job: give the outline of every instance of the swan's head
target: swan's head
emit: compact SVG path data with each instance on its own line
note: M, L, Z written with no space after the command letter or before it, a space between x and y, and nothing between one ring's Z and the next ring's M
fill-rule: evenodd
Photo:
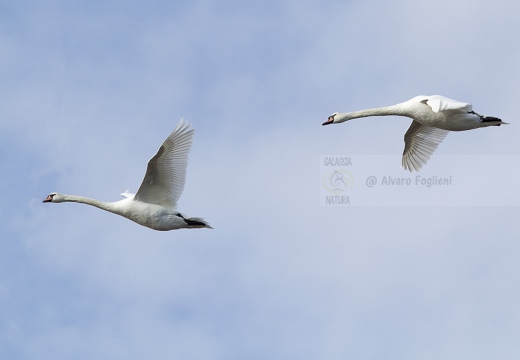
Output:
M50 194L43 200L44 203L48 202L52 202L57 203L62 202L64 201L61 196L61 195L55 192L54 192Z
M332 114L328 117L327 121L322 124L322 125L326 125L334 123L335 117L339 114L336 112Z
M330 124L343 122L351 119L346 115L348 114L335 112L329 116L326 122L325 122L321 125L328 125Z

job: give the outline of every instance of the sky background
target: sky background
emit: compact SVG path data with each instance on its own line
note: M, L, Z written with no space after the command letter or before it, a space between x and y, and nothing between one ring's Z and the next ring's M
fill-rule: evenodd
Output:
M410 122L407 118L379 117L324 127L320 126L333 111L351 111L397 103L421 94L440 94L473 104L476 111L501 118L510 125L447 135L424 170L450 172L451 162L442 163L435 155L518 159L520 148L516 109L520 95L520 2L509 0L483 1L360 1L94 1L0 1L0 189L0 359L415 359L517 359L520 355L520 243L519 207L511 206L320 206L320 157L326 155L401 155L404 134ZM77 204L41 204L51 191L117 201L124 190L137 191L148 161L183 116L196 130L179 211L204 218L215 228L157 232L96 208ZM503 167L489 166L484 162L468 164L503 173L496 178L519 178L519 163L506 161ZM469 196L513 192L494 180L481 190L468 186ZM406 175L395 162L396 173ZM391 190L380 196L393 197Z

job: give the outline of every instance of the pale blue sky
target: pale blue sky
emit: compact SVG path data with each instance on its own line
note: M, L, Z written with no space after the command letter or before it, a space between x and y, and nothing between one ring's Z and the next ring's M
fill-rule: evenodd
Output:
M520 314L519 207L375 207L320 207L320 156L329 154L400 155L409 119L372 118L329 127L320 126L330 113L394 104L420 94L440 94L473 104L476 111L501 118L511 125L448 135L435 155L519 155L516 108L520 92L518 3L513 1L255 1L206 2L38 1L0 2L0 154L2 199L0 205L0 357L7 359L411 359L518 359L519 353ZM114 215L79 204L42 204L40 200L53 191L116 201L124 190L137 191L148 161L182 116L196 129L186 182L178 209L190 216L204 217L215 229L156 232ZM503 168L504 177L519 177L518 163ZM447 171L443 162L433 157L426 168ZM490 183L483 193L510 191L497 183Z

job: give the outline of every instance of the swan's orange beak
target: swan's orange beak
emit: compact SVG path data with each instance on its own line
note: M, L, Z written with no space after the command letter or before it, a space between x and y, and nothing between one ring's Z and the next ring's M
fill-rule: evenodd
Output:
M52 202L52 196L50 195L46 197L47 198L43 200L43 203L50 202Z
M329 116L327 121L322 124L323 125L325 125L332 124L334 120L333 116Z

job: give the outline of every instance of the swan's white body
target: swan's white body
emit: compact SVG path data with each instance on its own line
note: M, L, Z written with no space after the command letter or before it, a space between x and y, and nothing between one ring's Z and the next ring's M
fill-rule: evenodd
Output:
M126 198L116 202L106 202L79 196L52 193L42 202L76 202L91 205L99 208L125 217L139 224L155 230L165 231L183 228L212 228L201 218L187 218L176 210L177 204L184 187L188 157L194 131L187 122L182 119L174 130L162 145L155 156L150 159L144 179L138 191L135 195L128 192L121 194Z
M472 110L472 105L447 98L443 96L434 95L432 96L417 96L405 102L390 106L345 113L333 113L323 125L339 123L353 119L371 116L385 116L390 115L405 116L413 119L412 124L404 136L405 146L401 165L408 171L418 171L427 161L438 145L450 131L462 131L491 126L498 126L506 123L497 118L480 115Z

